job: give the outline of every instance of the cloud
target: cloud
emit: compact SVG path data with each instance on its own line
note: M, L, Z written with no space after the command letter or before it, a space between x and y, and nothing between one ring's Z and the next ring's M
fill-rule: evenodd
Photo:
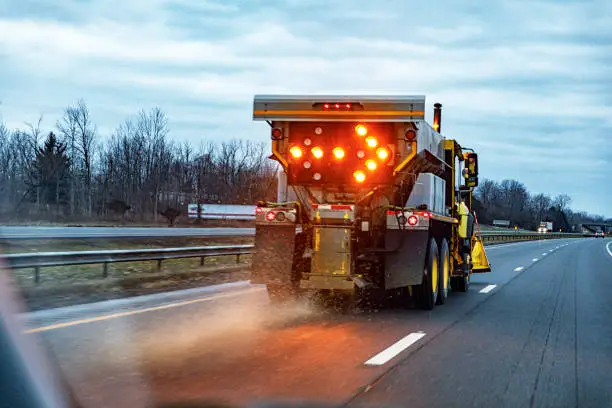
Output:
M252 95L258 93L426 94L430 104L437 100L444 104L444 133L480 150L483 177L520 179L532 190L552 193L571 192L576 207L612 216L612 188L605 188L603 175L612 173L612 145L609 136L612 129L612 26L605 20L612 7L605 2L502 1L487 7L474 7L447 1L435 5L402 3L392 0L339 2L316 0L222 1L152 0L70 1L54 4L41 0L25 0L14 6L0 2L0 31L12 34L0 37L0 115L9 126L18 126L44 112L47 125L52 126L64 107L82 96L89 104L102 136L108 136L123 119L143 108L159 106L168 112L173 138L199 143L203 137L214 139L238 137L267 141L267 125L251 122Z

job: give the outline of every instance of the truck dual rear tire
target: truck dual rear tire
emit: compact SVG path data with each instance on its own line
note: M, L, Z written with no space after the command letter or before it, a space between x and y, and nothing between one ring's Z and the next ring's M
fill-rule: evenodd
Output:
M429 243L429 247L425 266L423 276L422 284L417 287L417 305L424 310L432 310L438 301L440 279L439 278L439 274L440 270L439 265L439 256L438 247L434 239L432 238Z
M439 289L438 296L436 304L440 305L444 304L447 298L450 287L450 253L448 243L446 239L442 239L440 247L439 260Z

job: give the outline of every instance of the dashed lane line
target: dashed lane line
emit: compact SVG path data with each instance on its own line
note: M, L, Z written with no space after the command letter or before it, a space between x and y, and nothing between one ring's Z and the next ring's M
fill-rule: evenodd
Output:
M488 293L494 289L494 288L498 286L494 284L491 284L487 286L479 291L479 293L484 293L484 294Z
M378 366L383 365L394 358L403 351L418 341L426 335L424 332L414 332L416 333L411 333L398 341L386 349L377 354L365 362L364 365L369 366Z

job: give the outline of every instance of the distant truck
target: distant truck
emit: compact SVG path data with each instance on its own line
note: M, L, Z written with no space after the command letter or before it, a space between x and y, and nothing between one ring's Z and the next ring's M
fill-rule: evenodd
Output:
M492 224L493 226L509 228L511 223L510 224L510 220L493 220Z
M552 232L553 230L553 224L552 222L548 222L542 221L539 226L537 231L539 232L537 233L543 233Z

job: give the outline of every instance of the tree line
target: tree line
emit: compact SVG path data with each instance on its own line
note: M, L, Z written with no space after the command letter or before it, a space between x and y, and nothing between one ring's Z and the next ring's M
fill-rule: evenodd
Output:
M541 193L532 195L527 189L524 184L516 180L507 179L500 182L486 179L481 181L474 194L474 209L481 224L492 224L494 220L505 220L510 221L511 225L526 229L535 230L541 221L552 221L555 231L573 232L578 224L594 222L599 223L605 222L612 223L612 219L607 220L602 216L589 214L583 211L574 211L570 208L571 198L566 194L561 194L554 197Z
M121 123L110 136L102 140L85 102L81 100L72 106L67 107L53 129L43 129L43 118L20 129L9 129L0 122L0 218L1 222L35 220L62 221L79 221L119 217L136 221L157 221L159 217L173 218L186 213L187 203L251 204L261 199L274 200L276 193L276 163L268 159L266 144L234 139L220 142L204 141L196 147L189 143L177 143L169 138L170 130L166 114L159 108L141 111Z
M43 117L18 129L8 129L0 122L0 222L15 221L81 221L119 217L134 221L157 221L160 216L172 220L185 212L189 203L253 204L258 200L275 200L277 164L268 158L266 144L233 139L219 142L204 141L196 147L188 143L178 143L170 139L170 129L166 114L159 108L142 110L119 125L109 137L101 138L85 102L81 100L66 108L52 129L43 128ZM495 219L506 220L522 228L533 229L542 221L553 221L556 229L571 231L573 226L585 222L602 222L605 218L570 210L571 198L564 194L554 197L543 194L530 194L522 183L515 180L483 180L475 192L474 205L480 223L491 224Z

